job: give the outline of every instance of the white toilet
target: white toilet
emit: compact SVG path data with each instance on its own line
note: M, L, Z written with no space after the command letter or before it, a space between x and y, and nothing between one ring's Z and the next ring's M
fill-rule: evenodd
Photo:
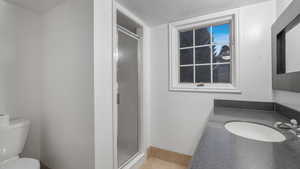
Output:
M1 125L0 123L0 169L40 169L40 164L38 160L26 158L20 158L19 155L23 150L24 145L26 141L28 132L29 130L30 122L27 120L18 119L20 120L14 120L10 121L8 125Z

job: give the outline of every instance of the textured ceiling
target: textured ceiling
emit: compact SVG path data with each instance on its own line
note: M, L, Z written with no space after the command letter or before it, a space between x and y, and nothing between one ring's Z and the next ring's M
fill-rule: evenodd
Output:
M6 0L7 2L12 3L19 6L32 10L38 12L45 12L56 6L58 4L66 0Z
M131 11L136 15L146 22L149 26L153 26L170 22L176 20L189 17L206 14L223 10L260 2L266 1L268 0L117 0L120 4Z
M223 10L242 6L255 3L262 2L268 0L117 0L120 4L131 11L147 23L148 25L153 26L170 22L176 20L189 17L206 14ZM65 0L6 0L6 1L31 10L38 12L44 12L54 7Z

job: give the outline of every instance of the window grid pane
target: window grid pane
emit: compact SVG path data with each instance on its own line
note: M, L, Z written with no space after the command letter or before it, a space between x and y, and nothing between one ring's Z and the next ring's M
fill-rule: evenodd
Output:
M231 46L228 42L226 45L226 43L224 44L213 44L213 63L215 63L230 62L231 60Z
M206 46L208 47L196 47L195 50L195 64L201 64L210 63L211 61L211 56L210 58L211 53L211 49L210 46Z
M210 83L212 82L211 75L211 65L206 65L208 66L197 66L196 69L196 82L199 83Z
M210 26L206 26L208 27L204 27L195 29L195 44L198 45L203 45L210 44L211 42L211 31Z
M210 68L211 82L209 83L213 84L213 64L212 66L213 58L213 47L211 46L213 46L212 42L213 44L213 39L214 39L212 30L212 26L210 26L210 34L211 38L210 47L210 53L211 51L210 56L211 62L210 60L211 66L210 64L211 67Z
M192 49L193 53L193 63L184 65L180 64L179 67L181 71L181 68L186 67L186 68L192 66L193 71L191 73L193 74L192 78L193 80L189 82L186 81L181 78L189 78L187 77L181 77L184 74L180 73L180 81L180 82L185 81L185 83L191 83L195 84L198 83L197 80L197 67L202 66L206 66L204 65L210 66L210 84L216 83L214 81L214 73L214 68L218 65L229 65L230 68L228 73L229 73L230 78L229 83L231 83L232 82L231 75L232 70L231 63L232 62L231 57L231 40L232 34L231 27L231 23L227 23L228 26L229 24L229 32L228 34L229 38L229 42L225 43L222 43L214 42L214 37L213 27L221 26L227 24L223 24L211 25L207 27L210 31L210 42L209 44L197 45L196 42L196 30L200 29L199 28L195 28L185 32L192 32L193 38L192 37L192 42L187 42L193 46L184 46L180 45L180 51L184 49ZM222 57L226 57L226 61L222 62L215 62L214 57L214 46L219 45L224 45L223 47L227 44L228 46L230 51L229 52L229 56L225 56L225 55ZM196 49L201 47L209 47L210 49L210 63L196 63ZM190 67L189 70L191 71ZM218 66L221 67L223 66Z
M213 75L214 73L213 77L215 78L212 79L213 83L231 83L232 81L231 70L232 72L231 68L231 64L213 64Z
M180 65L185 65L194 64L194 61L193 56L194 50L192 49L181 49L179 53L180 53Z
M180 47L189 47L193 46L193 43L191 42L193 39L193 31L191 30L187 30L189 31L180 32Z
M212 32L213 42L216 43L229 43L230 39L230 32L231 34L230 28L231 30L230 25L232 24L228 23L222 23L224 24L220 24L212 25Z
M183 83L193 83L194 81L194 66L188 66L184 67L181 67L180 70L180 82Z
M196 45L195 38L195 29L193 29L193 65L194 63L193 68L193 79L194 79L193 83L195 84L196 78L196 74L195 59L195 43Z

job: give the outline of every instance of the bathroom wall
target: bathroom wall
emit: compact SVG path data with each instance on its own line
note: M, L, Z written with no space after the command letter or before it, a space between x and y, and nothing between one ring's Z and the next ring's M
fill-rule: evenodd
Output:
M28 157L39 158L40 154L40 113L41 109L40 104L41 97L40 82L40 67L41 45L41 17L29 10L24 9L8 3L6 1L0 0L0 49L1 53L0 58L0 113L9 113L12 118L19 117L29 119L31 122L31 126L28 138L23 155Z
M43 38L42 71L43 75L42 80L42 97L41 140L41 161L52 169L90 169L94 168L94 131L93 68L93 0L67 0L49 11L43 17Z
M274 7L275 5L273 1L268 1L261 3L247 6L239 8L240 16L239 20L240 52L240 76L241 94L209 93L183 92L174 92L168 91L168 25L166 24L152 28L151 35L151 98L151 145L169 150L187 154L192 154L201 136L205 123L213 105L213 98L264 101L272 101L271 74L271 25L274 19L275 13Z
M279 16L289 5L293 0L274 0L276 4L276 15Z
M1 77L0 86L0 109L1 113L8 113L14 117L16 109L14 105L16 104L15 100L16 96L15 89L16 91L16 86L17 64L16 66L17 55L16 51L17 47L16 42L17 44L17 38L16 33L18 32L17 25L17 12L18 8L6 2L2 0L0 2L0 25L1 23L0 30L0 49L1 53L0 62L0 79Z
M10 113L12 118L20 117L31 120L31 127L23 155L29 157L40 159L52 169L71 169L94 168L94 132L93 65L93 0L74 0L66 1L53 9L44 14L32 12L32 11L15 5L3 0L0 0L0 49L1 53L0 58L0 113Z
M101 1L94 1L94 69L94 96L95 118L94 116L95 126L95 167L97 169L112 169L114 165L114 149L113 147L114 143L113 139L114 133L113 123L112 94L112 60L113 50L110 50L114 47L112 45L113 37L112 39L113 29L113 17L112 13L113 7L113 0L103 0Z
M39 159L40 155L40 134L41 102L41 46L42 48L41 41L41 16L30 11L26 10L18 9L18 18L19 18L17 27L19 30L17 34L17 48L16 52L18 56L16 66L17 64L17 79L16 84L17 88L16 93L16 115L31 120L31 126L27 142L24 149L24 156L31 157Z
M274 90L274 100L284 105L286 105L297 110L300 110L300 101L299 103L300 97L300 93L290 92L286 91ZM288 6L293 0L276 0L276 11L278 17Z

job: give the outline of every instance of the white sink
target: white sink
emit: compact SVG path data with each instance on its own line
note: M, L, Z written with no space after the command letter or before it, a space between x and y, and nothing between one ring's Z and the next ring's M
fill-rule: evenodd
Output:
M230 132L238 136L258 141L267 142L282 142L286 140L286 138L283 134L276 130L270 127L260 124L250 122L234 121L232 122L228 122L225 124L225 128Z

